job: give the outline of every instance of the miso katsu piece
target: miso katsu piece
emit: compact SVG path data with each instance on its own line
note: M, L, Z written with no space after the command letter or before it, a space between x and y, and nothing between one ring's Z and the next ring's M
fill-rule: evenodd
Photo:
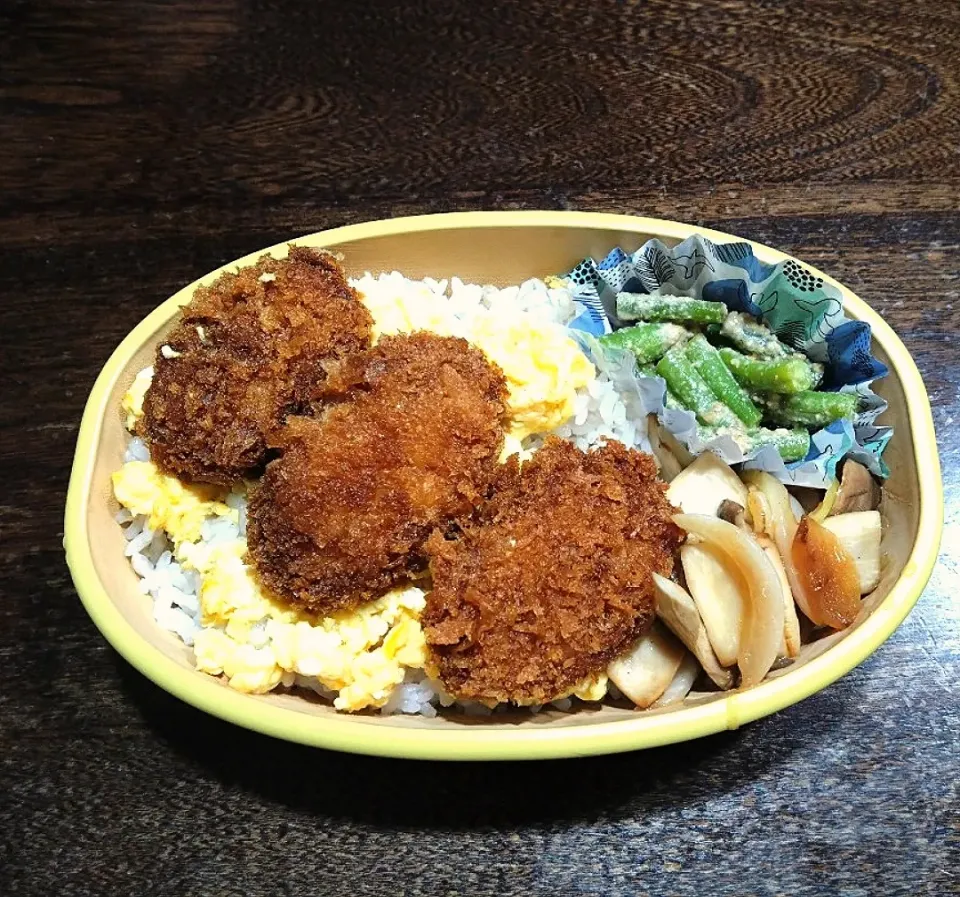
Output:
M500 471L491 500L482 509L479 520L454 539L436 531L428 543L433 585L422 620L429 649L429 664L446 690L457 697L492 703L543 704L569 693L583 678L603 675L609 663L652 625L655 615L654 573L669 577L683 533L671 520L672 509L652 457L613 442L586 453L565 441L552 437L521 467L514 456Z
M157 465L164 471L192 481L227 485L260 472L267 455L269 442L288 414L305 410L316 397L330 363L370 346L372 319L334 256L320 250L292 246L287 258L280 260L264 255L253 265L222 275L212 284L198 289L156 355L152 381L143 400L143 416L138 427Z
M251 499L248 538L254 565L266 585L312 613L324 613L362 603L399 580L420 574L425 569L424 541L436 527L443 531L468 517L485 497L495 476L504 439L502 424L507 386L500 370L463 339L421 333L384 337L374 348L347 358L331 370L318 396L323 406L318 418L292 417L276 436L282 455L268 465L264 479Z

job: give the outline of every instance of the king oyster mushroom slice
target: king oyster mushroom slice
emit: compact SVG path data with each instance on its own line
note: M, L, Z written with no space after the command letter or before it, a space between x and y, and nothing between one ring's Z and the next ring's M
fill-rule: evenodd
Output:
M821 524L834 535L854 560L858 575L861 595L865 595L874 590L879 582L881 571L881 548L882 526L881 516L878 510L868 510L845 513L837 516L827 517Z
M700 672L701 668L695 657L691 653L686 653L673 679L658 699L650 705L651 709L669 706L681 702L689 693Z
M688 467L693 461L695 457L689 450L686 445L670 432L665 426L661 425L659 436L664 445L678 460L682 468Z
M839 490L830 514L835 516L853 512L873 511L879 507L881 496L880 487L867 468L848 458L843 465Z
M649 707L662 695L674 678L686 654L686 650L680 642L658 622L654 622L650 630L634 642L628 650L608 665L607 675L622 693L642 709Z
M736 661L741 673L741 685L746 686L755 685L763 679L776 659L783 640L784 619L782 587L770 560L752 535L717 517L695 514L679 514L674 517L674 522L689 533L697 536L719 555L728 566L728 578L743 583L742 622Z
M666 494L669 501L685 513L715 515L723 501L730 500L743 507L747 505L747 488L732 469L716 455L708 451L700 455L671 482Z
M703 621L691 596L680 585L658 574L653 574L657 598L657 614L666 626L682 641L699 663L709 678L721 689L727 690L733 687L735 679L733 671L722 666L711 644Z

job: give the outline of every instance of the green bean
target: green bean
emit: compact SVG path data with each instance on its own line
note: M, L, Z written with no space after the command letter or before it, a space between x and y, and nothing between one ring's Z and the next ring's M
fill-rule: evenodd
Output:
M720 435L728 435L734 440L745 454L751 454L765 445L772 445L777 449L783 461L787 462L801 460L807 456L811 441L809 432L804 428L786 429L774 429L760 428L749 432L743 431L732 431L728 428L701 427L699 435L705 441Z
M665 408L672 410L678 410L685 411L687 410L677 396L668 387L665 392L664 403Z
M720 401L707 383L687 358L681 346L675 346L665 354L656 367L657 373L664 378L669 389L673 391L684 407L695 414L700 423L712 426L736 427L741 426L735 413Z
M665 323L644 323L618 330L600 337L598 341L604 347L619 349L632 353L641 364L656 361L671 347L689 337L689 333L686 329L675 324Z
M721 303L676 296L652 294L619 293L616 302L618 317L625 321L641 320L651 322L675 321L701 324L722 323L727 314L727 307Z
M685 347L686 356L703 378L716 396L729 408L733 411L748 429L754 428L760 423L761 413L745 391L738 383L716 350L702 334L697 334Z
M812 389L819 381L820 375L810 362L798 355L777 359L756 359L745 356L729 348L720 348L719 353L724 362L741 385L753 391L784 393L797 393Z
M805 458L810 448L811 440L809 432L803 428L769 430L771 429L761 428L749 434L749 444L747 451L751 453L764 445L771 444L777 449L783 461L788 462L801 460Z
M783 358L795 353L781 342L775 334L764 324L741 312L731 312L725 319L720 329L720 335L728 340L744 353L759 358Z
M805 391L783 396L764 396L762 400L765 410L765 417L784 426L821 427L839 419L852 419L857 409L858 399L856 395L848 393L812 391Z
M681 402L670 389L666 386L664 398L664 406L669 409L676 410L685 410ZM655 366L651 364L646 364L638 366L638 373L643 377L663 379L657 371Z

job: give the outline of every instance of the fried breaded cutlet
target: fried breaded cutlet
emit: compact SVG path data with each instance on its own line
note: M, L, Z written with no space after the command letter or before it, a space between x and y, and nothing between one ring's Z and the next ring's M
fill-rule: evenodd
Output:
M487 702L544 703L563 694L587 676L601 671L653 622L655 609L653 571L669 577L682 533L669 519L675 511L666 500L653 458L614 441L588 454L553 436L521 469L513 456L495 481L493 497L459 539L435 532L427 542L433 583L422 620L432 669L453 696Z
M423 543L435 526L442 529L469 515L485 496L494 477L504 439L501 423L507 391L503 374L466 340L423 333L383 338L373 349L346 358L330 371L320 396L326 407L319 418L290 417L277 439L283 454L268 465L262 483L250 500L247 537L254 566L267 586L310 612L325 613L356 605L425 567Z
M211 286L198 288L166 342L157 352L152 383L146 394L139 430L148 442L153 460L165 471L195 481L227 484L256 473L265 461L269 440L287 414L306 409L314 399L326 376L326 364L370 346L373 320L336 260L329 252L291 245L287 259L280 260L264 255L254 265L220 276Z

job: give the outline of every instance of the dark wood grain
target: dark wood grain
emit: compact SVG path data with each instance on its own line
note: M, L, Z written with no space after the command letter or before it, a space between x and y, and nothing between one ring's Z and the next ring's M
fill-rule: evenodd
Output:
M960 893L960 613L957 602L960 549L960 367L954 341L960 329L960 5L948 2L570 2L244 2L233 0L12 3L0 6L0 645L0 894L668 894L939 895ZM163 693L118 659L85 616L68 578L61 549L63 499L82 403L103 361L129 328L174 289L231 258L294 235L354 221L408 213L491 208L569 208L637 212L715 226L792 251L847 283L886 317L914 353L932 395L948 497L943 558L916 611L876 655L834 687L775 717L698 743L618 757L524 765L428 765L340 756L274 742L205 717Z

